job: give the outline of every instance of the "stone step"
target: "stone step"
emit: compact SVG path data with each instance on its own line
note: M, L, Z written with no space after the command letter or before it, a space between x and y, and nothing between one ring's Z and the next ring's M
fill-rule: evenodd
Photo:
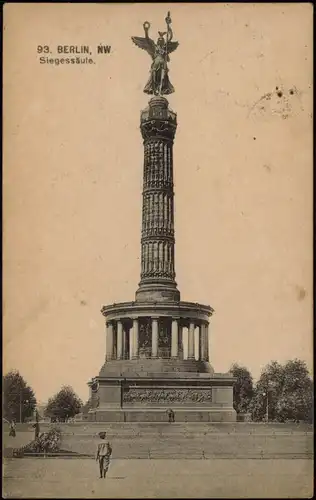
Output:
M138 434L159 435L159 434L168 435L174 434L179 435L191 435L225 434L229 435L233 433L238 434L282 434L313 433L313 426L308 424L276 423L265 424L261 423L213 423L205 422L187 423L149 422L128 422L124 423L116 422L85 422L83 421L69 424L65 423L54 424L61 428L63 433L87 434L92 436L103 430L123 435L134 435ZM17 432L17 439L19 439L20 433L24 434L26 432L34 436L34 431L29 424L17 424L16 428ZM40 423L40 431L45 432L49 430L52 424L48 423ZM3 426L4 435L8 436L9 430L9 426Z
M169 373L174 377L179 373L179 376L184 377L194 376L198 377L201 374L209 374L210 377L214 374L214 370L208 362L196 360L166 359L160 358L162 359L146 359L124 360L116 360L106 361L102 367L99 376L122 376L126 377L143 376L157 377Z
M313 436L311 435L283 436L224 436L213 436L206 438L187 438L175 436L161 439L153 438L137 437L133 439L122 439L116 436L108 436L113 448L113 458L131 458L137 455L138 457L160 455L166 456L170 454L179 455L185 455L189 457L193 455L220 456L226 455L232 457L261 455L268 456L287 456L298 455L307 457L313 455ZM77 453L90 454L95 453L97 444L99 441L96 437L82 436L76 436L64 435L62 442L62 449L69 450Z
M313 454L313 434L311 430L311 426L278 424L265 425L255 424L210 424L206 425L160 424L148 424L144 425L134 424L88 424L78 423L76 424L59 424L62 431L62 441L61 448L66 451L92 456L96 450L96 446L99 441L98 432L105 429L113 447L113 458L204 458L214 457L223 458L255 458L260 456L264 458L285 458L303 457L310 458ZM29 427L26 423L23 432L21 425L17 433L17 438L9 438L8 433L4 432L4 441L5 447L25 445L33 439L35 433L28 431ZM51 425L41 425L41 432L47 431Z

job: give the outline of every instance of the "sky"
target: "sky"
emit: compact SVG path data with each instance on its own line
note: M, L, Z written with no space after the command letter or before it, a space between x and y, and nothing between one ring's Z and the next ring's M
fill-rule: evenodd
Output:
M139 127L140 111L147 106L148 98L142 91L146 83L151 62L148 54L134 46L130 36L143 36L143 21L151 22L150 34L154 39L165 26L166 9L171 11L174 39L181 43L171 57L169 78L177 91L167 99L179 118L174 147L176 278L182 299L211 305L215 311L210 324L210 360L216 372L226 372L235 361L248 367L256 379L268 361L301 358L312 368L312 237L312 5L307 3L279 4L36 4L6 4L4 8L4 59L3 280L4 372L17 368L34 390L39 401L45 401L65 384L70 384L84 401L88 398L87 382L100 371L105 355L105 325L100 310L103 305L134 299L140 276L140 245L143 148ZM39 64L38 46L48 45L52 57L63 56L57 53L57 45L90 45L94 64L64 65ZM110 55L96 55L98 44L111 45Z

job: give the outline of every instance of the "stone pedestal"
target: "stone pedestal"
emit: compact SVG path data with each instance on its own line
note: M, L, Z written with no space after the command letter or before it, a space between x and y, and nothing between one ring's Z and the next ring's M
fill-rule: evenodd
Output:
M98 404L88 412L88 419L92 421L153 422L167 421L167 409L172 408L177 422L232 422L236 420L236 414L233 408L232 393L232 385L233 379L228 375L216 375L209 366L210 373L180 372L171 373L172 364L168 366L168 372L152 373L144 371L144 367L140 362L133 367L139 369L133 374L130 367L119 376L112 375L108 376L101 375L97 378L100 397ZM175 363L173 367L176 371L180 367ZM182 365L182 370L186 365Z

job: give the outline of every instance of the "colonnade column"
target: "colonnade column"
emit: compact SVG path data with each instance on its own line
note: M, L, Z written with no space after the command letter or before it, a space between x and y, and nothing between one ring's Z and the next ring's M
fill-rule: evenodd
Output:
M198 347L199 345L198 354L198 360L202 360L203 358L203 324L200 324L199 327L199 342Z
M178 353L179 359L184 359L184 350L183 333L183 327L180 321L178 324Z
M157 356L158 358L158 319L156 318L152 318L152 357L156 358Z
M208 325L207 323L203 323L202 325L201 323L201 359L207 361L209 360L209 346L208 329Z
M131 359L133 358L134 348L134 331L132 325L129 329L129 359Z
M203 360L205 359L205 327L204 323L201 323L200 328L200 359Z
M138 323L138 319L134 319L133 322L133 347L132 356L133 358L137 358L138 357L139 349L139 340Z
M117 321L117 359L122 359L123 355L123 326L121 321Z
M188 359L194 359L195 355L194 354L194 336L195 324L194 322L190 322L189 326L188 337Z
M205 325L205 357L206 361L209 361L209 325L207 322Z
M114 346L113 337L113 327L112 323L107 323L106 326L106 358L108 359L112 359L113 357L113 344Z
M173 319L172 322L171 341L171 357L177 358L178 356L178 321L177 319Z

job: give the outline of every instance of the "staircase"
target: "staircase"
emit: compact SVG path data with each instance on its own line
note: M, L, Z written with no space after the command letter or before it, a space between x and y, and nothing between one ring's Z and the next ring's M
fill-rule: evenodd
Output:
M113 448L113 459L149 458L153 459L164 458L184 459L189 458L203 459L212 458L262 458L313 458L313 435L310 428L303 426L270 425L250 424L177 424L103 424L89 424L76 432L71 426L63 429L62 449L88 456L94 456L98 439L98 433L101 429L106 431Z

